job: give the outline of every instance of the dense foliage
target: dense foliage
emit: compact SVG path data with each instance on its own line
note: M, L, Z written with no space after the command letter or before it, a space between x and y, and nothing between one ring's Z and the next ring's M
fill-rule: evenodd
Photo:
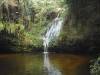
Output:
M5 52L9 52L10 50L15 52L26 51L32 51L32 49L36 50L40 48L43 48L42 42L42 36L45 35L46 32L49 27L50 27L49 24L55 18L59 15L65 19L64 22L63 29L60 36L59 37L58 42L55 43L54 42L52 47L57 48L57 51L73 51L75 50L75 53L78 49L78 51L94 53L96 52L96 53L100 52L100 29L100 1L98 0L0 0L0 51ZM91 68L91 74L94 75L99 75L100 73L100 57L98 57L98 59L93 61L93 63L90 68Z
M69 28L66 32L66 29L63 31L68 34L69 32L69 35L65 35L65 39L66 38L68 39L63 41L69 41L70 43L70 45L69 45L65 43L63 44L69 47L73 48L73 50L77 49L85 51L85 50L91 53L92 51L94 55L95 54L96 54L94 59L92 61L90 65L90 69L91 75L100 75L100 53L99 55L100 51L100 38L99 40L100 36L100 11L99 12L100 5L100 1L98 0L66 0L66 2L68 5L68 16L66 17L64 29L65 27ZM98 58L97 56L98 53Z
M42 1L38 0L2 0L0 3L0 29L1 33L0 31L1 36L0 41L1 42L0 45L4 45L6 48L7 49L11 48L9 49L16 51L29 51L33 49L31 48L38 48L42 47L42 37L45 33L49 26L48 25L56 16L57 18L58 12L59 14L59 15L63 17L64 15L66 5L64 5L64 1L62 0L57 1L59 0L52 1L54 0L40 0ZM10 41L11 43L10 45L8 42ZM3 41L5 42L4 44L2 43ZM1 47L2 49L4 48L2 47ZM9 44L9 48L8 45L8 44Z
M90 69L90 71L91 75L99 75L100 73L100 57L98 57L98 58L93 60L91 65L90 66L91 71Z
M100 18L100 13L99 9L100 5L100 1L98 0L66 0L67 7L68 7L67 11L68 11L65 17L65 22L63 27L63 31L61 35L61 38L59 39L60 43L59 41L60 45L61 45L65 47L66 46L69 50L71 47L72 52L74 50L78 50L90 52L95 51L99 52L100 46L100 39L99 41L100 33L100 25L99 27L100 21L99 22Z

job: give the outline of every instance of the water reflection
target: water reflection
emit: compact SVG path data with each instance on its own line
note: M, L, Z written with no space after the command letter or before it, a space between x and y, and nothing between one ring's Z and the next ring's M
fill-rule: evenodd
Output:
M44 70L45 74L52 75L62 75L60 71L58 71L60 70L55 67L50 63L48 53L44 53Z
M69 54L51 54L47 55L47 53L44 57L44 61L42 55L44 54L2 54L4 55L0 55L0 75L90 75L88 68L89 58L88 56L71 55ZM49 59L48 57L49 55Z

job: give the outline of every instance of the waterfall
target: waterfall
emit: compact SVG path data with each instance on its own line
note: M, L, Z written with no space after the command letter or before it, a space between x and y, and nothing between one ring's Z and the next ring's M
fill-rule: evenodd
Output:
M51 64L49 58L48 49L49 45L52 40L56 40L57 39L59 35L63 24L61 23L63 23L62 19L61 19L57 17L58 18L55 18L52 22L51 24L50 22L51 27L47 30L47 32L43 38L44 54L44 71L46 74L47 75L62 75L60 71L58 70L60 69L58 69Z
M58 18L55 18L52 22L51 24L50 22L51 26L50 29L47 30L47 32L43 38L43 43L44 49L44 53L45 53L49 52L47 51L50 43L52 40L56 40L58 37L60 33L62 26L62 21L63 23L62 19L57 17Z

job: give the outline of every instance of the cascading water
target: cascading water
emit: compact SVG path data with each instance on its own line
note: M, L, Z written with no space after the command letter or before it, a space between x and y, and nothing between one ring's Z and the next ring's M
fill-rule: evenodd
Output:
M47 32L43 38L44 54L44 70L46 73L46 75L62 75L61 72L50 63L48 53L48 49L49 45L52 40L56 40L57 39L59 35L63 24L62 25L63 20L57 17L58 18L56 18L52 21L50 29L47 30Z
M49 44L52 40L56 40L58 37L60 33L60 31L62 27L62 21L63 23L62 19L61 19L57 17L58 18L55 18L51 24L51 28L47 30L47 32L43 38L43 43L44 49L44 53L47 53L48 52L47 49L49 45Z

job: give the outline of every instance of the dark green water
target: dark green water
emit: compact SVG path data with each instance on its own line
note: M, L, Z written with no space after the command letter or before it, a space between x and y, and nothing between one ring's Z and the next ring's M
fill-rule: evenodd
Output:
M43 66L44 64L43 55L42 53L40 54L1 54L0 57L0 75L48 75L44 73ZM76 55L66 54L49 54L50 63L60 71L62 75L90 75L89 70L89 64L88 66L89 61L89 57L87 56Z

